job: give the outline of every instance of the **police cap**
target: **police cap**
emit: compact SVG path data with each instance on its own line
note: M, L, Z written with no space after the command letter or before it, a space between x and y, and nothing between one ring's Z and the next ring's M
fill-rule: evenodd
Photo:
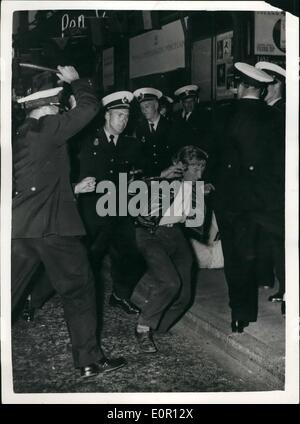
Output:
M261 88L270 83L273 82L273 77L269 75L265 72L253 66L246 63L238 62L234 64L236 73L236 77L242 82L254 87Z
M130 104L133 98L133 94L131 92L127 91L119 91L108 95L102 98L102 102L103 108L104 106L106 110L115 109L128 109L130 108Z
M146 87L135 90L133 93L138 102L140 103L144 101L151 100L157 100L161 98L162 97L162 93L161 91L151 87Z
M258 69L265 71L267 73L276 79L282 81L284 81L286 77L286 70L278 65L271 62L263 61L259 61L261 62L256 63L255 67Z
M180 100L184 100L188 98L195 97L197 96L199 88L197 85L187 85L182 87L181 87L174 92L174 95L178 97L179 97Z
M17 102L21 105L27 110L31 110L47 105L58 105L61 103L61 99L63 87L57 87L49 89L38 91L25 97L18 99Z

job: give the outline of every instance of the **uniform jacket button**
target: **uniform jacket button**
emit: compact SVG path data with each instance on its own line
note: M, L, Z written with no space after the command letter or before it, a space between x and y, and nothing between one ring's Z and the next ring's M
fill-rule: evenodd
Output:
M114 162L114 158L111 158L110 161L113 162Z
M254 166L250 165L252 166L249 166L249 170L252 171L254 170Z
M156 148L156 145L153 145L153 148Z
M113 173L113 170L108 171L111 173Z
M232 166L231 164L228 164L228 165L229 170Z
M93 155L97 155L97 153L95 152L93 152Z
M35 188L34 186L29 189L32 191L36 191L36 186Z

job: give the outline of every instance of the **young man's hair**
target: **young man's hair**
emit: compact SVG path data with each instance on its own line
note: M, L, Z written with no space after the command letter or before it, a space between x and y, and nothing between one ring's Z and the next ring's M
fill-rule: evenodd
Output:
M196 146L192 145L188 145L181 148L177 153L174 158L174 162L176 163L181 162L185 165L189 165L193 160L201 161L205 161L206 162L208 158L208 154L203 150Z

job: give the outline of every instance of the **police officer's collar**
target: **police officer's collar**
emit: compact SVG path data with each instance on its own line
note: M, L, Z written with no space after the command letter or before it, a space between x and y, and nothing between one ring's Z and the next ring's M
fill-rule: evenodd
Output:
M149 125L150 127L152 123L153 124L155 129L157 128L161 115L159 113L158 116L155 121L147 121Z
M104 125L103 129L106 136L108 142L110 142L110 136L113 135L114 137L114 143L116 144L118 140L119 136L120 135L116 135L109 133L106 129Z
M271 100L273 101L268 102L268 106L273 106L278 102L283 99L281 98L283 97L278 97L278 98Z

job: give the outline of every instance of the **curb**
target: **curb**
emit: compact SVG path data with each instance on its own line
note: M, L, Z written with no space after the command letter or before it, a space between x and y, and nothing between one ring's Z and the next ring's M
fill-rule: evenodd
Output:
M191 337L198 338L208 338L213 344L231 357L236 360L251 373L254 373L262 379L271 389L278 390L284 390L284 384L285 380L284 371L284 358L279 356L264 343L247 333L247 331L241 334L236 333L234 334L229 331L229 323L216 318L213 314L202 309L201 316L195 314L192 307L178 323L172 328L185 336L188 333Z

